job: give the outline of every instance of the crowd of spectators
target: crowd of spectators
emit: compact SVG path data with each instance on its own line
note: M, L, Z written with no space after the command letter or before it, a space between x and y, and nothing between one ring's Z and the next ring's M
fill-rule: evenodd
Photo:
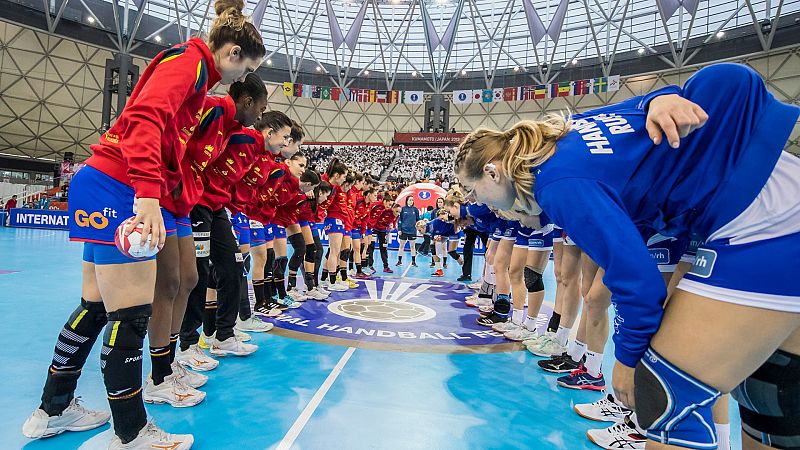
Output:
M375 179L379 179L397 155L397 150L393 148L380 146L324 146L312 145L303 147L303 151L308 155L309 167L319 172L324 172L332 158L336 157L349 166L364 174L369 174Z
M424 148L420 147L408 148L401 147L396 162L388 176L387 180L403 182L408 184L425 180L443 185L452 183L454 176L452 172L452 164L455 154L455 148L447 147L440 147Z

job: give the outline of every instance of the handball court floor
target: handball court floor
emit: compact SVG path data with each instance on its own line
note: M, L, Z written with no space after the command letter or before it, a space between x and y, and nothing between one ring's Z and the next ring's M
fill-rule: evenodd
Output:
M206 401L190 409L177 409L164 405L147 405L148 414L166 431L195 434L195 449L547 449L598 449L585 436L586 430L612 425L580 418L571 410L574 404L596 401L602 394L558 388L555 377L538 370L535 356L474 324L476 312L461 303L468 291L454 281L461 272L452 264L442 280L430 281L429 258L419 256L418 267L383 278L344 293L334 293L329 303L308 302L275 321L277 329L265 334L251 333L260 350L246 358L225 357L209 377ZM68 242L66 231L0 228L0 314L7 326L0 357L4 367L0 391L4 406L0 411L0 449L105 449L111 437L109 424L89 432L71 433L33 442L21 435L21 424L37 405L57 333L80 298L81 245ZM86 363L77 391L88 407L108 410L99 365L99 343ZM364 321L357 318L375 306L363 307L365 300L384 307L391 295L410 306L420 321L395 323L385 319ZM555 284L551 266L546 272L547 303L553 302ZM604 368L614 365L608 344ZM733 449L740 449L738 431L733 431ZM150 371L145 342L144 372ZM362 303L347 305L347 301L357 297ZM480 258L476 258L475 276L479 275ZM330 312L334 302L342 314Z

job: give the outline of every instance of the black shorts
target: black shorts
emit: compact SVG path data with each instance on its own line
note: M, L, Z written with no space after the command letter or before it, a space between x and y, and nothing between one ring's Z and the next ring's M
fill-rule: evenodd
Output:
M415 241L416 237L417 238L416 234L408 233L400 233L399 239L402 240L406 240Z

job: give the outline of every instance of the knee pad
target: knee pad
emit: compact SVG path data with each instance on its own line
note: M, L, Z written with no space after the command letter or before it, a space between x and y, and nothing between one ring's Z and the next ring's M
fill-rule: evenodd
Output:
M455 250L451 251L449 251L448 254L451 258L457 261L459 259L459 255L457 251Z
M524 267L524 280L526 288L528 293L534 293L544 291L544 286L542 274L529 267Z
M652 348L648 349L636 367L635 378L636 413L640 425L647 430L647 438L663 444L698 449L716 449L718 444L712 417L712 407L720 392L696 379L670 363L655 352Z
M306 244L305 248L305 252L304 261L309 263L313 263L315 262L316 252L316 245L314 244Z
M511 299L509 295L503 294L499 294L496 299L494 303L494 309L496 313L503 314L508 314L511 309Z
M301 233L297 233L289 237L288 240L295 252L302 253L305 246L305 242Z
M743 431L756 441L775 448L788 449L800 448L800 356L778 350L755 372L730 393L739 404Z
M350 251L349 249L347 250L341 250L340 253L339 257L340 261L347 261L350 255Z
M273 274L273 279L278 280L283 280L286 270L288 263L288 258L284 256L275 258L275 261L272 276Z
M101 366L109 400L127 400L141 393L142 349L149 320L152 313L152 308L149 304L120 309L108 314L109 323L106 327L101 355Z
M246 278L251 268L251 255L249 252L245 254L243 254L243 276Z

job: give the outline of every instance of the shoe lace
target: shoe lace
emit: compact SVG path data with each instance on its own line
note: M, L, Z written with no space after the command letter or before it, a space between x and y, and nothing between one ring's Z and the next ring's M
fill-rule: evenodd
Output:
M70 404L70 409L74 410L79 413L84 414L88 414L90 411L86 409L82 404L81 406L82 397L78 396L76 396L77 397L74 397L71 406Z
M169 434L165 432L165 431L161 429L152 421L148 421L143 434L155 438L156 441L165 441L169 439Z
M572 371L569 376L572 377L577 377L577 376L582 374L587 373L587 372L583 366L582 365L577 369Z

